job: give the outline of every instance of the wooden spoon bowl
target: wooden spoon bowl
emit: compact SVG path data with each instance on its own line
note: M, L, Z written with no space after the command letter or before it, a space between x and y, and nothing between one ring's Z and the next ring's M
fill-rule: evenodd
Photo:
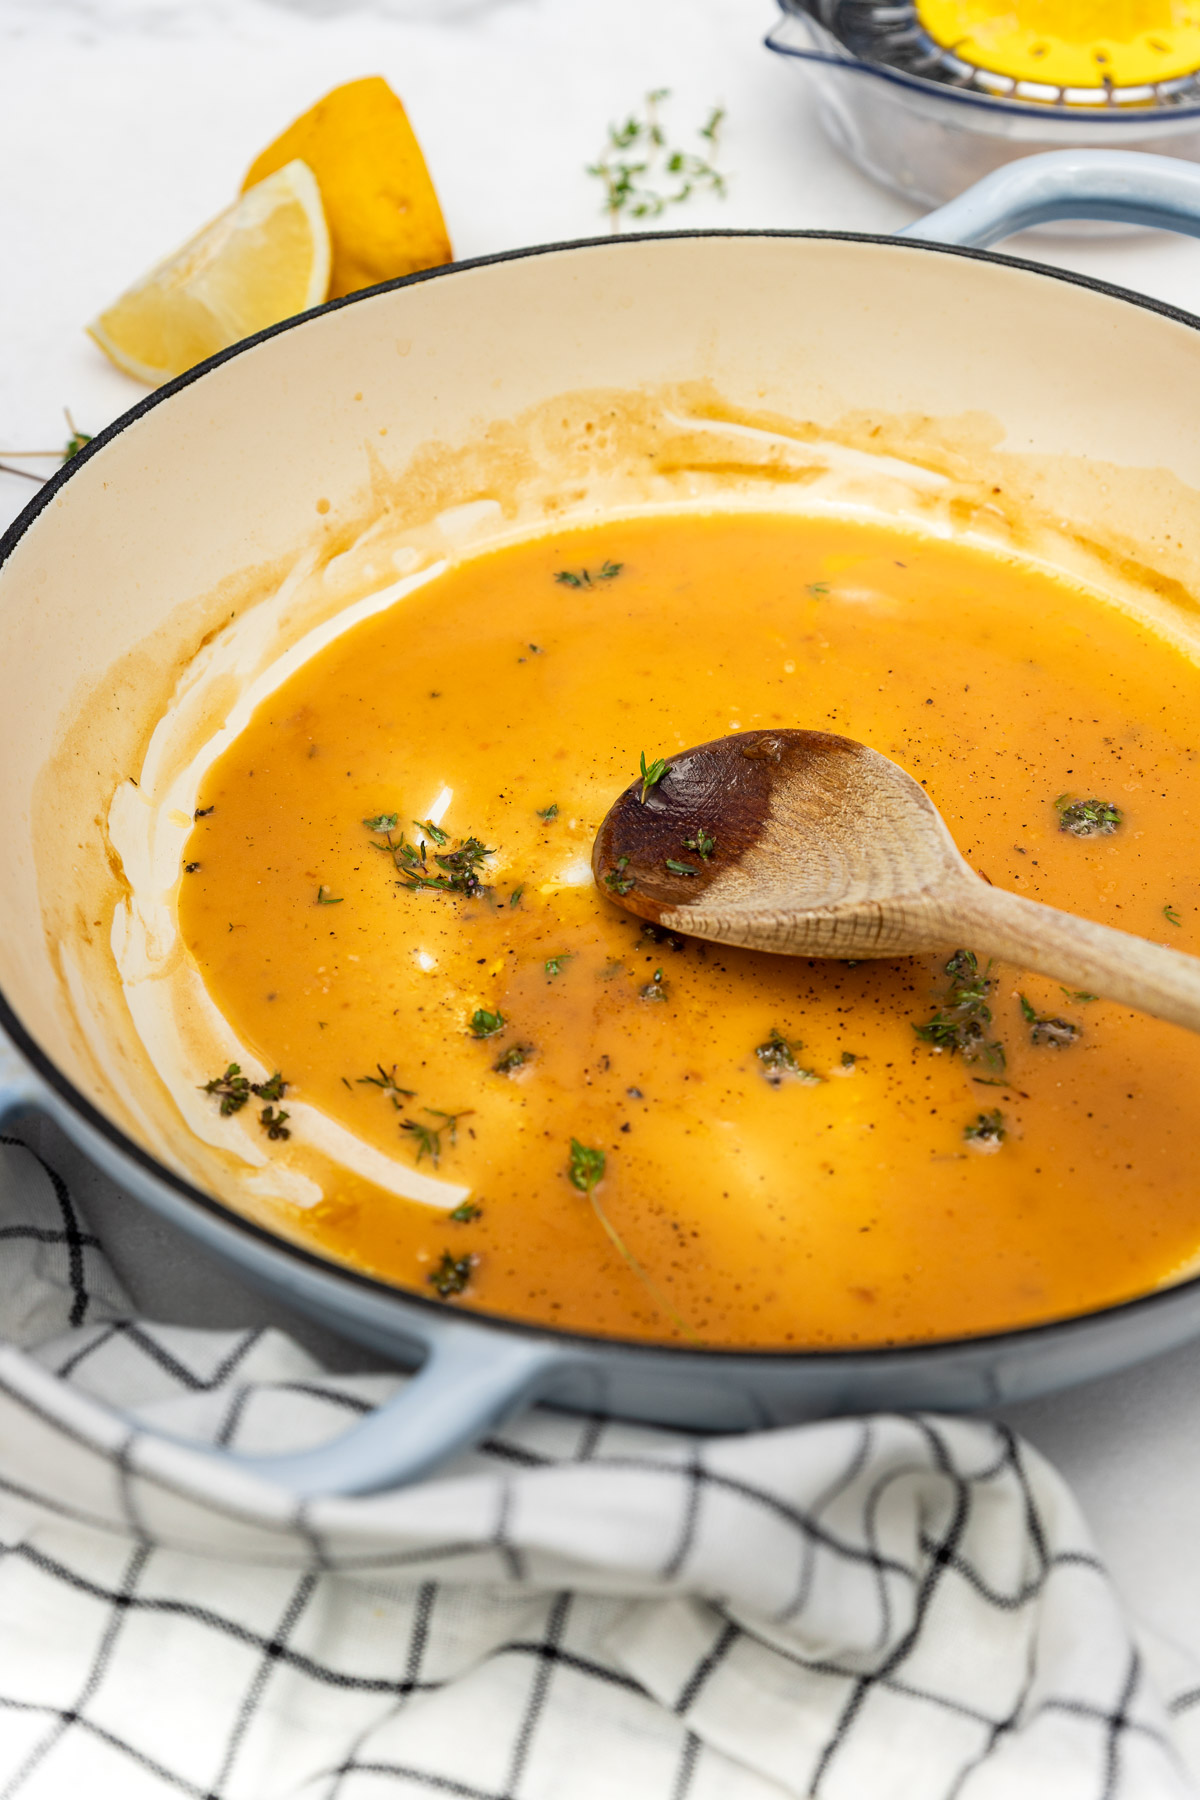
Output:
M924 788L895 763L859 742L824 732L777 730L743 732L688 749L667 760L662 777L647 788L640 779L622 793L602 822L593 850L593 871L601 890L629 911L672 930L761 951L849 959L905 956L968 946L1200 1031L1200 960L993 887L969 868Z

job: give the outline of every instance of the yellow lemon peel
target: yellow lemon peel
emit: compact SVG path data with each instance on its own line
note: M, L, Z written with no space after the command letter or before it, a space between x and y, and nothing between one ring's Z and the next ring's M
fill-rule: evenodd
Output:
M337 87L287 128L253 163L242 186L246 192L291 160L300 158L312 169L319 187L329 225L333 256L329 298L335 298L377 283L451 261L452 250L432 180L402 104L384 79L375 75Z

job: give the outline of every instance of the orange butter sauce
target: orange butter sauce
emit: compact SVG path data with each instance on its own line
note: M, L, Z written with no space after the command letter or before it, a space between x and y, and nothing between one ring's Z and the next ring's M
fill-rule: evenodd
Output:
M481 1216L463 1224L346 1173L313 1209L287 1209L287 1228L327 1254L424 1294L444 1252L472 1260L468 1289L452 1303L580 1330L738 1346L850 1346L980 1333L1088 1309L1153 1288L1200 1250L1194 1127L1200 1093L1200 1039L1109 1003L1068 999L1054 982L998 967L989 999L1005 1071L934 1051L914 1034L945 986L938 958L846 966L655 941L592 886L587 864L596 827L639 763L732 730L781 724L839 731L893 756L926 784L966 857L995 883L1185 949L1200 949L1200 672L1182 652L1103 600L1002 555L866 523L732 513L644 517L556 533L469 558L325 648L274 693L206 777L178 900L182 935L232 1035L304 1099L398 1161L415 1161L418 1139L400 1126L461 1113L453 1146L443 1126L437 1175L468 1188ZM406 890L364 820L395 812L410 841L449 789L441 830L489 846L480 898ZM597 1200L649 1282L621 1257L567 1172L572 1138L606 1155ZM1114 801L1125 816L1113 836L1078 839L1058 829L1061 794ZM803 1045L795 1060L821 1080L770 1082L754 1050L774 1029ZM1083 1027L1069 1048L1034 1045L1017 996ZM993 1155L973 1148L965 1129L999 1107L1007 1136ZM503 1014L504 1031L480 1040L468 1024L476 1010ZM412 1098L363 1082L380 1064ZM518 1044L533 1053L511 1074L493 1065ZM303 1161L301 1133L269 1152Z

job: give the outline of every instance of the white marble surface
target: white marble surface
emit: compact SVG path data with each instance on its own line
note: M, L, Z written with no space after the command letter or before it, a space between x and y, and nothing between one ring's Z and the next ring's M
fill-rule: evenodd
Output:
M287 122L335 82L378 71L402 94L427 154L459 256L601 232L597 190L583 168L602 146L606 125L658 85L673 89L673 120L688 128L717 100L729 108L723 161L732 173L729 201L699 200L677 215L678 224L895 230L912 210L872 185L826 146L800 73L759 46L775 14L772 0L324 0L0 0L0 448L59 444L64 404L84 429L95 432L143 393L107 364L82 333L83 322L175 243L228 203L254 153ZM1200 1344L1126 1374L1008 1415L1072 1480L1134 1613L1200 1656ZM1012 249L1200 309L1200 242L1147 235L1116 240L1017 242ZM173 1316L226 1321L259 1307L163 1229L138 1215L124 1222L124 1258L143 1292L169 1293ZM0 474L0 527L14 517L34 489L28 482Z

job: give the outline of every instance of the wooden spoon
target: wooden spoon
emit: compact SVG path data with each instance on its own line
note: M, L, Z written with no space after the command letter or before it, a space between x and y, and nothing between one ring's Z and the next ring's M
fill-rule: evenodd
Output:
M745 731L692 748L666 760L665 774L644 792L639 779L618 798L599 828L591 858L597 883L618 905L674 931L762 951L850 959L893 957L968 947L1200 1031L1200 960L994 887L970 870L924 789L895 763L858 742L818 731Z

